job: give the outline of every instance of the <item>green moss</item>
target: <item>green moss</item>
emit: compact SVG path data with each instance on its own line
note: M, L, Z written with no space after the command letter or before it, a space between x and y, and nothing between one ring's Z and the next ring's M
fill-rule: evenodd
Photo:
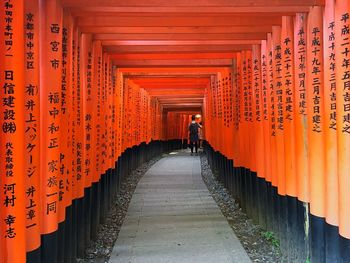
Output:
M280 248L280 241L276 238L275 234L271 231L266 231L261 233L264 238L269 242L276 248Z

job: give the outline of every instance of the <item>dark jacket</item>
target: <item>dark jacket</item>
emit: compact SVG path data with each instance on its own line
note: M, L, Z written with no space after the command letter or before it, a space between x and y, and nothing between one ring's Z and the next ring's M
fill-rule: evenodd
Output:
M198 130L200 127L198 123L194 122L192 122L189 126L189 134L190 140L191 142L195 142L199 141Z

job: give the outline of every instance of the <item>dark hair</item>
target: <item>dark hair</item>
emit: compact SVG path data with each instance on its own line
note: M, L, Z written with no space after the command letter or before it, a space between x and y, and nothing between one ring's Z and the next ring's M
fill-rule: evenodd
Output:
M191 119L192 117L192 121L194 121L196 119L195 115L192 115Z

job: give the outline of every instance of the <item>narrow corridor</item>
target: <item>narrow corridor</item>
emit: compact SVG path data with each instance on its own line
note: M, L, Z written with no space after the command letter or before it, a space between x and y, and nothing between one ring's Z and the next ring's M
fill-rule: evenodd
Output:
M157 162L146 174L139 183L131 201L128 213L110 258L110 263L123 263L184 262L201 262L240 263L251 262L248 256L207 189L201 177L200 159L196 156L191 157L187 152L180 151L166 157Z
M281 253L282 262L311 263L350 263L350 0L39 0L3 0L0 9L0 201L0 263L79 263L89 253L91 245L97 242L111 209L127 212L127 204L115 204L118 196L124 195L123 186L142 165L201 140L211 174L215 176L243 213L273 239ZM161 261L222 262L235 260L242 263L240 246L202 182L199 172L199 157L179 152L159 161L143 179L136 192L126 221L115 249L111 262L155 262ZM115 238L109 242L103 254L108 260ZM234 229L252 260L256 263L239 232ZM120 197L129 202L136 183L127 198Z

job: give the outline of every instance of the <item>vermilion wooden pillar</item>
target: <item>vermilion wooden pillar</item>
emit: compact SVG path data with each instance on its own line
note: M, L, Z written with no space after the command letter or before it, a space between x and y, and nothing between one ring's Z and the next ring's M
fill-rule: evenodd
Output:
M336 112L337 116L337 136L338 168L339 204L339 232L341 236L340 251L341 260L346 260L349 258L350 236L350 209L349 211L350 194L346 186L350 183L349 171L350 169L350 163L348 162L350 154L350 136L349 103L348 99L349 89L349 81L350 77L347 64L348 59L350 55L349 51L350 47L349 38L349 31L348 31L350 20L349 21L350 6L349 2L345 0L336 1L335 8L335 33L336 41L335 45L336 55L336 81L337 89L336 94L337 104L337 108Z
M5 262L25 262L26 243L25 236L25 228L26 224L25 213L25 205L27 201L25 197L25 171L24 169L26 164L24 147L25 137L24 94L23 90L24 84L24 42L24 1L4 1L0 9L0 30L2 37L0 44L1 55L0 56L0 83L2 88L0 95L1 100L0 137L0 144L1 149L0 154L1 179L0 186L1 209L0 216L0 240L1 250L0 261Z
M59 186L60 138L60 124L61 114L60 110L61 104L61 94L62 52L62 8L56 0L49 1L40 1L40 11L42 12L40 16L40 107L41 111L40 118L40 146L41 166L40 170L41 176L41 189L40 191L42 199L41 205L42 235L42 261L48 261L57 262L58 254L58 237L57 233L58 227L59 201Z
M25 1L25 10L24 25L25 31L24 35L25 39L25 52L26 52L24 69L25 71L25 101L24 105L26 125L25 126L25 157L25 170L26 186L25 190L27 199L26 204L26 250L28 254L28 262L40 262L40 256L41 236L40 226L41 222L40 217L41 208L40 183L40 128L40 86L39 39L39 25L40 21L39 6L39 0Z

